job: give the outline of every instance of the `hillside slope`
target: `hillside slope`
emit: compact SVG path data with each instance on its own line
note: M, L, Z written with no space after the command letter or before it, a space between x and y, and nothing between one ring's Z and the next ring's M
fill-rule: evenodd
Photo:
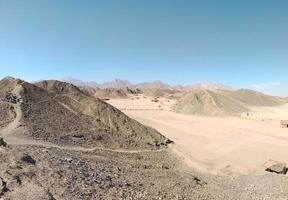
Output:
M89 147L97 146L102 147L132 149L155 149L166 145L167 139L155 130L145 126L130 118L117 109L106 103L100 100L87 95L74 85L57 81L46 81L40 82L35 85L25 82L20 82L15 79L5 79L0 82L1 89L0 94L13 95L11 91L14 88L18 88L20 95L15 97L19 103L22 113L21 122L21 126L25 128L24 134L34 139L65 145L75 145ZM10 107L9 111L2 105L2 110L11 113L15 112L15 106Z
M180 113L187 114L203 115L210 116L216 116L235 115L241 112L247 112L249 109L242 105L242 104L225 93L214 92L207 90L194 90L186 95L178 101L178 103L173 106L173 110Z
M230 93L230 97L231 97L249 106L277 106L285 103L287 102L283 99L279 97L276 97L263 94L263 93L247 89L239 89L241 90L234 91Z
M185 114L191 114L213 116L233 116L238 115L241 113L247 112L254 107L264 107L279 106L288 102L283 98L271 96L255 91L246 89L242 89L234 91L222 90L215 91L202 89L195 89L180 98L177 104L173 108L174 111Z

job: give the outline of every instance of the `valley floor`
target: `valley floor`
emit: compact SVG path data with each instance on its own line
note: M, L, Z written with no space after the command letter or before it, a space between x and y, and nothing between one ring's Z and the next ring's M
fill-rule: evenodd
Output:
M161 98L156 102L150 101L154 99L140 96L127 99L113 99L107 102L121 110L126 114L146 125L153 127L175 142L173 149L176 154L180 156L193 168L201 172L220 175L261 175L266 173L265 168L273 161L288 162L287 151L288 153L288 130L280 127L280 117L288 116L288 109L286 105L280 108L254 108L249 117L245 119L228 117L224 118L192 116L174 113L170 108L174 104L173 100ZM264 118L261 118L261 113L263 113Z

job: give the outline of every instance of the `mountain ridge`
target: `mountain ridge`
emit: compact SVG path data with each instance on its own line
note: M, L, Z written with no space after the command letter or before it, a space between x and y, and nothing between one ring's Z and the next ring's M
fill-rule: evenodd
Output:
M176 90L187 91L195 89L205 89L213 91L222 90L226 90L230 91L235 90L231 87L223 84L217 83L199 83L188 85L171 85L163 82L159 80L157 80L150 82L145 82L134 84L127 80L117 79L117 78L111 81L109 81L101 83L97 83L93 81L91 82L87 82L73 78L64 78L60 80L73 84L80 87L88 87L104 89L109 88L124 89L128 87L130 88L143 90L150 89L165 89Z

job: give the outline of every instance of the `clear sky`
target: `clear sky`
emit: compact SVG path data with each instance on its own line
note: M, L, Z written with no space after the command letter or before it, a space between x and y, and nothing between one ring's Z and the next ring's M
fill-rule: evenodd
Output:
M57 79L69 76L84 80L91 80L102 82L116 78L127 79L133 82L160 80L172 84L188 84L200 82L218 82L230 85L237 88L242 87L249 87L273 94L280 95L288 95L288 0L282 0L153 0L53 0L0 0L0 78L9 75L16 76L31 81L43 79Z

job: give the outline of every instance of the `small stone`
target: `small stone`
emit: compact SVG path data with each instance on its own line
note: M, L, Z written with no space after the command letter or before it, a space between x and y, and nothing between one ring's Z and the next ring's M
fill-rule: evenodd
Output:
M5 142L3 138L0 138L0 146L7 147L7 143Z
M72 163L73 159L71 158L65 158L65 162L66 161L70 163Z
M171 168L166 164L163 164L162 167L162 169L167 169L167 170Z
M6 192L9 191L7 187L7 183L0 177L0 195L2 195Z
M30 164L35 165L36 164L36 160L35 160L29 155L25 155L22 157L22 161L27 163Z
M288 170L285 163L277 162L276 163L267 168L266 171L268 172L280 174L286 174Z

